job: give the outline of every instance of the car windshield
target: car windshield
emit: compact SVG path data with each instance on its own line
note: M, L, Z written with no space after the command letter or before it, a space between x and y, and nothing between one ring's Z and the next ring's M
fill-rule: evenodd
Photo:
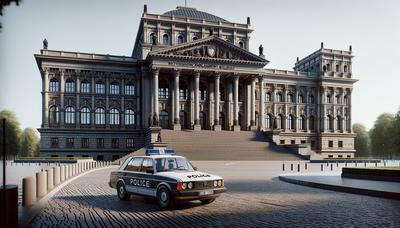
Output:
M160 172L177 170L194 171L194 170L191 164L185 158L179 157L169 157L171 158L165 157L167 158L157 158L155 159L156 167L157 172Z

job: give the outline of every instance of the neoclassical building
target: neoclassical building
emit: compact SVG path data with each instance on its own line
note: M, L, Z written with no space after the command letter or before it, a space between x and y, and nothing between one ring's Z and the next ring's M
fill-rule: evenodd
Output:
M335 50L325 48L322 42L320 49L296 62L292 70L269 69L261 45L257 55L249 51L251 29L250 17L245 24L231 22L205 12L187 7L180 7L162 14L149 14L145 4L132 54L130 57L51 50L45 40L41 52L35 56L42 78L42 125L39 130L41 135L41 156L92 156L96 159L105 160L115 159L146 145L146 130L154 120L163 128L179 131L183 129L218 131L264 131L276 144L284 146L292 145L321 158L345 158L354 157L354 135L351 128L351 97L353 85L356 81L352 76L352 50Z

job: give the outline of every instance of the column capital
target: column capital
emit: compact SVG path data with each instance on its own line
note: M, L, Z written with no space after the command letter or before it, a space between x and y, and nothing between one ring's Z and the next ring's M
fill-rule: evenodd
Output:
M151 72L154 74L158 74L160 70L160 68L156 67L151 67Z
M181 70L182 69L174 68L173 70L174 72L175 77L176 76L180 76Z
M60 75L64 76L65 74L65 69L60 69L57 71L61 74Z
M217 79L220 79L221 73L219 72L215 72L214 76L216 80Z
M195 70L193 71L194 73L195 78L196 77L200 77L201 71L199 70Z
M320 89L320 93L324 93L327 89L327 88L328 87L324 86L321 85L319 89Z
M257 77L259 81L262 81L264 79L264 75L260 74L258 74Z
M232 74L234 79L237 80L239 79L239 75L241 74L235 72L235 73Z

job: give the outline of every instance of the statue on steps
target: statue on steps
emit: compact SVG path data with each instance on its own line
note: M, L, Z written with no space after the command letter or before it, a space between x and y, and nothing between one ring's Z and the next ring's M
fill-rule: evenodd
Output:
M158 115L157 113L154 113L153 118L153 126L159 126L159 122Z

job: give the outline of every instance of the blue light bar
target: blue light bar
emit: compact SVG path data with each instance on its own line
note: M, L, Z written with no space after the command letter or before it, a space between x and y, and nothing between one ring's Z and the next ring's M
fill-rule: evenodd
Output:
M146 155L170 155L175 154L175 150L171 149L146 149Z

